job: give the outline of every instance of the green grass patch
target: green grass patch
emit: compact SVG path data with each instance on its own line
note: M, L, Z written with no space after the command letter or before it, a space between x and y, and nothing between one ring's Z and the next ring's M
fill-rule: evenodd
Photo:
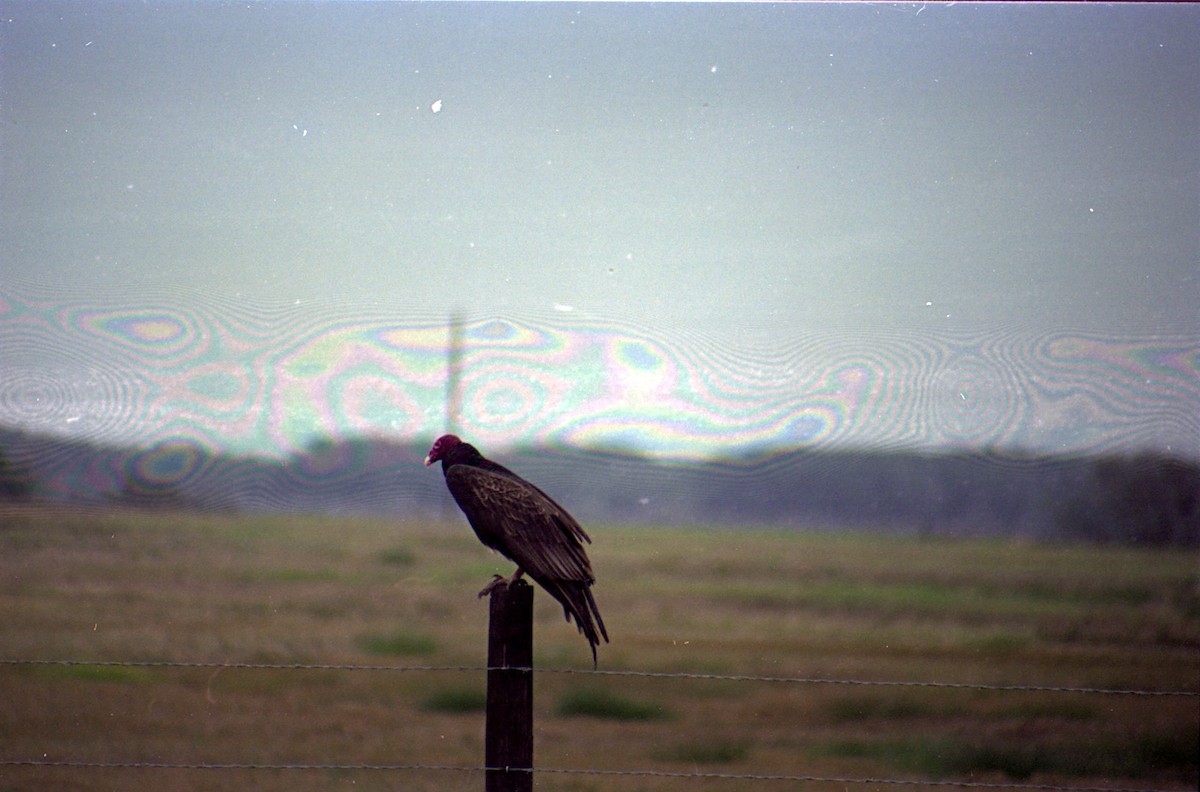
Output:
M657 758L669 761L704 765L727 764L739 761L747 757L750 751L748 743L734 741L707 741L680 745L658 755Z
M1034 639L1026 635L1005 631L995 631L987 634L969 639L964 644L966 648L988 655L1011 655L1026 649L1033 644Z
M1024 781L1037 774L1051 774L1069 777L1143 777L1157 772L1170 771L1193 775L1200 763L1197 735L1195 731L1190 734L1147 734L1128 742L1106 741L1027 743L976 742L949 738L927 738L881 741L848 740L831 743L824 752L837 757L871 759L904 771L923 774L932 778L1000 773L1015 781Z
M151 680L152 676L147 669L137 667L98 665L55 665L39 667L39 673L59 679L69 679L103 683L143 683Z
M368 635L360 637L357 642L360 648L368 654L378 656L427 656L433 654L437 648L436 643L433 638L422 633L395 633L388 635Z
M898 720L947 715L946 711L929 704L906 698L882 698L862 696L834 700L828 704L827 711L831 719L837 722L859 722L871 720Z
M379 552L375 557L382 563L389 566L410 566L416 562L416 555L408 549L404 548L394 548Z
M421 706L424 711L454 714L466 714L484 711L486 707L486 692L475 688L463 688L459 689L447 689L434 692L423 701Z
M505 560L492 557L481 561L458 563L451 566L432 566L424 571L430 581L436 584L455 588L477 584L480 589L493 579L496 574L512 574L513 566Z
M1032 701L1008 707L998 710L994 717L1005 718L1034 719L1054 719L1074 721L1084 721L1094 719L1097 714L1094 706L1079 701L1061 700Z
M928 580L918 581L877 581L835 578L801 583L767 580L712 584L716 599L770 609L789 609L803 607L826 611L867 612L888 616L915 614L930 616L969 616L977 619L1021 614L1056 615L1076 615L1085 604L1076 597L1049 598L1010 590L990 589L971 584Z
M616 695L602 688L580 688L568 692L560 699L556 711L558 715L566 717L589 717L623 721L650 721L667 719L669 715L662 706L653 703L633 700Z
M328 568L307 569L303 568L280 568L264 571L263 579L270 582L291 583L328 582L337 580L339 576L336 571Z

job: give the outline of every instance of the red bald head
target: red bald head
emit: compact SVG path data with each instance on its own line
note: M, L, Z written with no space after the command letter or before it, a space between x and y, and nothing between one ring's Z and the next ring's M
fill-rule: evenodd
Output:
M448 454L454 448L462 444L461 439L455 435L451 434L446 434L436 440L424 460L424 465L429 466L440 460Z

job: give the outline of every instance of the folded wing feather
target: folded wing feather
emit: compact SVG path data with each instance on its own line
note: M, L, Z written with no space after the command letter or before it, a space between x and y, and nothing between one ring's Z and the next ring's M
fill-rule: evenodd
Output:
M590 542L590 538L573 517L547 495L529 483L512 476L471 466L455 465L448 469L445 477L449 489L482 542L508 557L536 580L541 577L556 580L592 583L595 579L580 540Z

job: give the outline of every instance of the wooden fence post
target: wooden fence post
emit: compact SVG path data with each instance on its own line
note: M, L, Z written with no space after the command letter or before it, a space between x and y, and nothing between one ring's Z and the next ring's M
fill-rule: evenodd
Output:
M533 737L532 616L533 588L520 579L510 585L494 587L490 594L485 742L486 792L531 792L533 787Z

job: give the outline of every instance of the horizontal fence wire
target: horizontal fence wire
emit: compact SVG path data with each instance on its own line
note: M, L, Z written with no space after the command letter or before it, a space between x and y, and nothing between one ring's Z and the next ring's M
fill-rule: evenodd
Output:
M1027 692L1156 697L1200 697L1200 691L1119 689L1067 686L968 683L907 680L867 680L842 678L675 672L557 668L501 669L478 665L425 665L187 661L132 661L53 659L0 659L0 666L50 666L311 671L388 672L486 672L492 670L525 670L541 674L569 674L573 675L792 684L930 688L1008 692ZM1029 783L881 778L830 777L803 775L639 770L556 768L537 768L531 772L546 774L761 782L822 783L850 785L1018 790L1057 792L1170 792L1162 789L1130 787L1095 787ZM474 766L423 764L295 763L207 763L151 761L83 761L44 759L0 759L0 767L28 767L94 769L248 771L416 771L482 773L492 769L511 769Z
M595 676L628 677L817 685L935 688L985 691L1063 693L1127 696L1200 698L1200 691L1123 689L1068 686L968 683L909 680L867 680L842 678L728 674L697 672L673 672L560 668L495 668L473 665L405 665L383 664L291 663L192 661L104 661L60 659L0 659L0 666L36 665L200 669L215 669L386 672L486 672L491 670L530 671L536 674L565 674Z
M424 771L482 773L492 770L541 774L664 778L766 782L775 781L798 783L835 783L847 785L872 785L942 787L1060 792L1172 792L1164 789L1136 787L1105 787L1003 782L879 778L831 777L804 775L674 771L564 768L522 768L421 764L401 764L237 763L103 762L55 760L0 760L0 766L17 766L92 769L259 771Z

